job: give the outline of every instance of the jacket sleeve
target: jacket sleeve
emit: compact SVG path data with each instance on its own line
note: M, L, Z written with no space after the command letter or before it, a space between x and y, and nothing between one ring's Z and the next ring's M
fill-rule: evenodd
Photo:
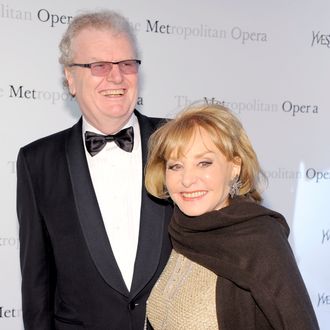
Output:
M24 149L21 149L18 156L17 163L17 212L19 224L20 252L20 259L22 278L22 303L24 327L27 330L43 329L46 330L54 329L53 321L54 295L55 280L54 275L54 264L50 242L47 231L38 207L38 203L36 183L33 179L29 165L25 156ZM34 169L34 173L37 173L37 169Z

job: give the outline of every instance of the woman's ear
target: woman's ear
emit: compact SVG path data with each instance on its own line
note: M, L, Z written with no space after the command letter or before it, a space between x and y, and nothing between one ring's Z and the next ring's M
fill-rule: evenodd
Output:
M232 174L232 178L237 177L235 176L239 177L240 175L241 168L241 164L242 162L240 157L236 156L236 158L235 156L232 162L233 163Z

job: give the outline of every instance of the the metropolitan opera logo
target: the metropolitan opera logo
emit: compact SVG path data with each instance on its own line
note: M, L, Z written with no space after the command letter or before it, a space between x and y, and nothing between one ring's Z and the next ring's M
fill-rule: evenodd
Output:
M19 84L9 84L7 90L3 88L0 88L0 98L3 97L8 96L9 99L13 99L31 101L47 102L53 105L60 103L67 102L73 102L74 98L65 90L58 91L54 90L40 90L36 88L26 86ZM143 107L143 97L139 96L137 100L137 106Z
M237 26L226 28L213 27L203 23L194 26L171 24L154 19L146 19L144 24L138 23L130 22L135 31L140 32L171 35L182 37L183 39L196 38L231 39L237 41L243 45L251 43L264 43L268 41L269 37L267 33L263 31L257 31ZM72 15L65 13L54 12L46 8L41 8L34 11L21 8L13 7L7 3L0 3L0 18L5 19L10 19L20 21L37 21L44 24L52 28L63 25L69 24L73 17Z
M211 96L206 99L212 99L217 100L217 102L228 108L236 114L240 114L248 112L265 112L272 113L281 112L288 115L294 117L302 115L317 115L319 112L319 106L315 104L307 104L296 102L289 100L285 100L279 103L271 103L256 97L249 100L232 100L224 99L220 97ZM192 103L192 100L188 96L184 95L175 95L174 100L176 107L180 108L185 107Z
M250 43L263 43L268 41L268 34L265 32L251 30L237 26L228 29L216 27L212 27L208 25L203 23L193 26L174 25L166 22L162 22L158 20L152 19L146 19L146 23L145 32L151 33L180 36L185 40L192 38L227 39L232 39L237 41L244 45Z

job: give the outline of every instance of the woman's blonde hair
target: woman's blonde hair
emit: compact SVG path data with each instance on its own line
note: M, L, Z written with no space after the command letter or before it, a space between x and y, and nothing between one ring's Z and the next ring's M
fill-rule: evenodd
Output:
M241 169L239 178L242 184L237 195L246 196L257 202L262 200L259 186L261 178L266 179L261 170L259 164L256 154L242 125L235 115L227 108L217 103L207 104L205 102L202 104L193 104L180 113L173 119L168 121L156 131L154 132L149 141L148 159L145 170L145 183L147 191L155 197L164 199L169 197L165 183L166 164L172 153L176 152L178 156L184 154L188 144L198 128L203 128L209 135L212 141L215 145L228 160L241 165Z

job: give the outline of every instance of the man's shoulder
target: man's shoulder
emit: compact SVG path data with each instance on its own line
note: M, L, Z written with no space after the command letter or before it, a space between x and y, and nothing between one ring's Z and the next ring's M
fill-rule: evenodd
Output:
M148 125L154 129L156 129L168 121L170 119L159 117L153 117L145 115L140 112L136 110L134 112L138 119L141 126L146 125Z
M38 150L46 148L48 149L56 146L57 145L61 145L65 141L67 136L72 132L73 128L80 124L80 121L73 126L51 134L40 138L34 141L27 144L20 149L26 152L28 152L34 150Z

